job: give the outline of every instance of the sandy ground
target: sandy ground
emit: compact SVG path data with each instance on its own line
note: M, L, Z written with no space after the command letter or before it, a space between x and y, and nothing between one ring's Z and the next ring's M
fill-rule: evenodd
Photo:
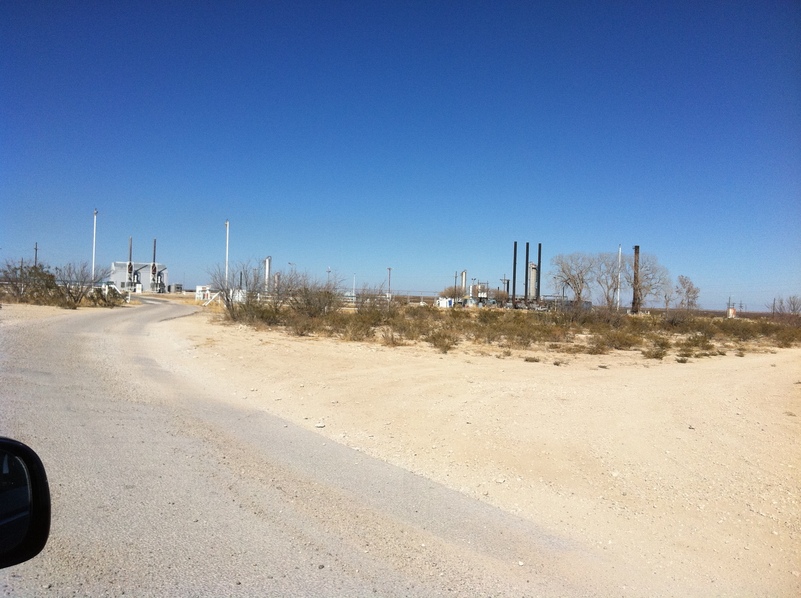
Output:
M662 361L646 360L636 351L601 356L553 354L544 350L506 354L499 349L467 343L444 356L425 345L393 347L316 338L295 338L278 331L256 331L244 326L220 324L213 314L203 313L166 322L159 333L176 351L173 365L200 379L227 382L219 399L276 414L329 438L412 471L537 523L549 531L592 548L633 576L648 575L697 587L699 596L800 596L801 586L801 349L755 350L740 358L733 353L679 364L671 356ZM64 311L3 305L0 320L58 314ZM539 356L539 362L524 361L525 356Z

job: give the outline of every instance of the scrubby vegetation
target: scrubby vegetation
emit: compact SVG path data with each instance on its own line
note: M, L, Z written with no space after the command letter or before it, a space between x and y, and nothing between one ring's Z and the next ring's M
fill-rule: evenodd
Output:
M282 327L290 334L301 336L315 335L339 338L348 341L373 341L392 347L423 341L444 354L458 346L473 345L497 348L504 357L514 350L544 350L565 353L607 354L613 351L633 351L648 359L660 360L671 355L683 363L690 359L723 355L729 350L739 355L758 346L785 347L801 344L801 315L731 319L703 316L689 310L634 316L608 309L553 311L545 312L489 308L471 309L464 308L440 309L427 305L406 305L390 299L381 289L361 289L354 301L346 302L327 285L297 277L290 292L285 287L286 298L280 301L268 298L257 301L232 302L225 311L230 319L253 324Z
M52 269L46 265L21 262L6 262L0 270L0 300L9 303L23 303L37 305L47 305L75 309L80 306L114 307L123 304L124 298L113 288L98 289L95 284L107 276L107 271L92 272L86 263L66 265Z

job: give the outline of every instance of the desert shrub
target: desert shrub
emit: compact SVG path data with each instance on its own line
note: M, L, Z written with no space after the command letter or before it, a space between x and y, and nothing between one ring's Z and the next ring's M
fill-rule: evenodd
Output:
M743 341L752 340L760 335L760 328L758 324L749 320L738 318L727 318L713 321L715 326L723 337Z
M628 317L626 321L626 329L633 334L645 335L654 330L659 328L662 321L661 317L657 317L645 315L641 315L636 317Z
M343 324L339 332L345 340L354 341L364 341L374 337L375 328L372 323L370 318L361 317L357 312L352 314L347 314L342 320Z
M441 352L446 353L453 348L459 343L459 336L451 327L442 327L430 332L426 337L426 341Z
M397 334L393 328L389 326L387 326L382 329L381 335L382 337L382 344L390 347L399 346L404 344L401 335Z
M111 308L123 305L125 301L125 297L114 288L108 288L106 292L99 288L94 288L91 292L87 294L86 300L90 305L98 307L107 307Z
M593 336L590 342L586 347L582 346L578 347L578 349L589 354L596 355L607 354L611 349L610 345L607 343L605 338L601 336Z
M342 296L333 285L307 281L296 288L288 301L289 308L297 315L309 318L317 318L336 311L342 307Z
M528 347L533 343L539 342L543 337L543 326L535 314L523 311L509 311L503 313L501 317L497 319L496 323L484 327L484 337L490 337L494 334L498 335L497 341L502 342L511 347L523 349Z
M801 343L801 328L793 326L783 326L773 334L773 338L778 346L782 348L788 348L798 343Z
M695 349L708 351L714 348L710 340L710 336L702 332L703 333L696 333L690 334L680 341L679 345L682 350L687 350L691 351Z
M628 350L641 345L642 341L641 337L626 331L613 329L608 329L605 333L601 333L593 335L593 342L597 342L614 349L623 350Z
M402 334L404 338L414 341L423 338L435 328L443 317L437 309L429 306L414 306L406 309L401 312L402 318L398 321L392 320L393 328Z
M285 324L294 336L307 336L313 333L319 325L319 322L315 322L313 318L305 314L299 313L291 313L287 315Z
M65 306L64 296L60 289L55 275L47 266L40 264L34 266L23 262L16 264L12 262L7 262L0 272L0 279L3 283L0 288L3 292L3 300L36 305L42 305Z
M648 359L652 359L661 360L667 355L667 350L663 348L657 347L651 347L642 351L643 356Z
M476 319L477 323L483 326L489 326L496 325L500 321L504 314L500 310L488 309L481 309L478 314Z
M283 322L284 315L283 311L279 305L272 303L265 303L260 306L260 309L257 313L258 320L263 323L269 325L277 325Z
M692 331L697 335L704 336L707 340L711 339L719 332L711 318L702 317L704 318L693 318L691 325Z
M623 313L610 309L602 308L592 312L593 317L592 318L594 325L603 327L620 328L626 326L628 323L629 318Z
M663 321L663 327L668 330L678 332L687 332L689 329L692 322L692 314L683 310L675 310L665 314Z
M665 357L672 344L670 340L667 338L659 336L651 337L651 346L648 348L642 351L643 356L649 359L655 359L660 360Z

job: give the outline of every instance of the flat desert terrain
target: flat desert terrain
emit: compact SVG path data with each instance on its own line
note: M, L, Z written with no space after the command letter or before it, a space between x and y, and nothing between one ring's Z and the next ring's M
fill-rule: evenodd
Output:
M800 596L801 590L801 349L754 349L739 357L734 353L679 363L670 355L663 361L647 360L637 350L600 356L555 354L545 349L507 352L467 342L445 355L424 344L395 347L322 338L295 338L279 330L259 330L220 321L214 313L202 312L165 322L156 334L165 347L161 358L218 392L220 400L275 414L330 439L406 469L533 522L555 536L567 538L601 554L605 563L616 563L616 575L651 578L659 588L675 580L678 586L696 588L699 596ZM3 306L3 317L24 317L25 306Z

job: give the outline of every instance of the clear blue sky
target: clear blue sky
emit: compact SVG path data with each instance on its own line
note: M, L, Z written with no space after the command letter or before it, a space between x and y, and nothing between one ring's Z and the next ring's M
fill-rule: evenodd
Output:
M205 284L208 271L225 260L225 220L230 219L230 263L272 255L276 268L296 267L324 280L328 266L349 284L382 284L391 266L393 290L437 291L451 284L456 270L496 286L512 272L512 242L519 241L521 282L524 242L543 243L544 275L556 253L612 251L638 244L676 275L688 275L700 288L703 307L723 308L729 296L759 310L776 295L801 294L801 3L793 0L748 2L461 2L7 1L0 3L0 260L32 259L34 242L44 263L91 262L93 209L98 208L97 263L127 260L128 236L133 236L135 261L150 261L153 239L158 238L158 259L169 266L171 283Z

